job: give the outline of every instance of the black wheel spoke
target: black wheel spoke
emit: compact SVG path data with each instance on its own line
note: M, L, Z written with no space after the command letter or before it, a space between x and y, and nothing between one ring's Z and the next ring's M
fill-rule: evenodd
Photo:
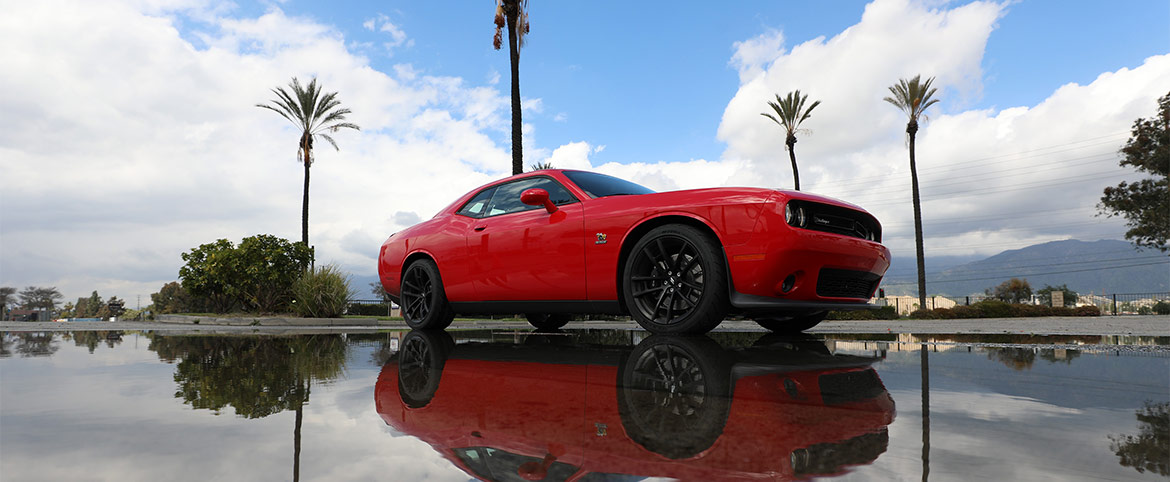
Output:
M635 297L641 297L647 294L659 291L665 290L665 286L656 286L645 289L635 293L634 294Z

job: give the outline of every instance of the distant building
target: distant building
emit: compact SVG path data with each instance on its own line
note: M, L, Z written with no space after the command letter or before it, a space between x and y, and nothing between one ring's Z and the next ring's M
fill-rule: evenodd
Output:
M8 320L13 321L52 321L53 317L51 312L44 310L12 309L8 313Z
M915 296L910 296L903 295L899 296L889 296L874 300L875 304L895 307L898 314L904 316L909 314L919 309L919 298ZM931 296L926 299L926 309L947 308L953 308L957 303L949 298L938 296Z

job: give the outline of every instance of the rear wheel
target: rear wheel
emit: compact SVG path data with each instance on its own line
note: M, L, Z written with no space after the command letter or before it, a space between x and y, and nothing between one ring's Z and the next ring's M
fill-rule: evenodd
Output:
M454 314L447 300L437 266L430 259L419 259L410 264L403 277L401 295L402 315L407 325L414 329L425 329L440 330L446 328L453 320Z
M525 316L530 324L537 329L543 331L556 330L566 325L571 320L571 315L565 314L553 314L527 313Z
M798 334L815 326L825 319L828 313L827 311L822 311L804 315L789 317L777 317L755 318L754 321L761 326L775 333L788 334Z
M691 226L674 224L662 226L651 230L634 245L623 270L622 287L626 305L633 318L645 329L654 333L681 334L705 333L720 323L728 312L729 298L725 266L718 242L707 234Z

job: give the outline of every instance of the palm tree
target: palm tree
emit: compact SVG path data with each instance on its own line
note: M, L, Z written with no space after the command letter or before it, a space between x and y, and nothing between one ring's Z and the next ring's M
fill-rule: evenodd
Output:
M544 170L549 169L556 169L551 162L544 162L542 163L538 163L530 165L530 171Z
M323 93L314 77L305 89L295 76L289 84L290 92L279 86L271 90L278 98L270 101L271 104L256 104L256 106L274 111L294 124L302 131L298 143L297 159L304 165L304 179L302 217L302 242L308 247L308 224L310 168L314 159L313 150L313 140L317 137L325 138L336 150L340 150L333 138L325 132L335 132L342 128L361 129L358 125L343 121L351 111L347 108L340 108L340 102L337 98L337 92Z
M786 145L789 153L794 175L795 190L800 191L799 178L796 159L794 152L794 146L797 141L795 134L799 128L800 124L811 116L811 111L821 103L818 99L805 109L807 94L801 95L799 89L788 93L786 97L782 99L777 93L775 102L767 102L775 112L776 116L766 113L760 114L770 119L786 130Z
M914 214L919 300L919 309L926 309L926 293L923 237L918 179L916 171L915 150L915 138L919 127L918 122L919 117L926 118L923 114L924 110L939 101L931 98L937 89L931 87L934 77L929 78L924 82L920 82L920 74L909 80L900 79L898 84L888 87L893 96L884 98L884 100L899 108L908 115L907 127L910 167L912 182L912 198Z
M522 150L522 139L521 128L522 124L518 69L520 48L526 44L524 40L529 31L527 0L497 0L497 5L495 19L496 31L493 41L494 49L499 50L502 45L502 29L507 25L510 56L511 78L512 141L512 175L523 173Z

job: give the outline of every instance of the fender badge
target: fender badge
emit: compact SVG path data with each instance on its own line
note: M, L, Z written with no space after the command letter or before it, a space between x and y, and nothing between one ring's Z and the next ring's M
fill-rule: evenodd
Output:
M596 239L595 244L599 245L608 243L607 242L607 235L604 233L596 233Z

